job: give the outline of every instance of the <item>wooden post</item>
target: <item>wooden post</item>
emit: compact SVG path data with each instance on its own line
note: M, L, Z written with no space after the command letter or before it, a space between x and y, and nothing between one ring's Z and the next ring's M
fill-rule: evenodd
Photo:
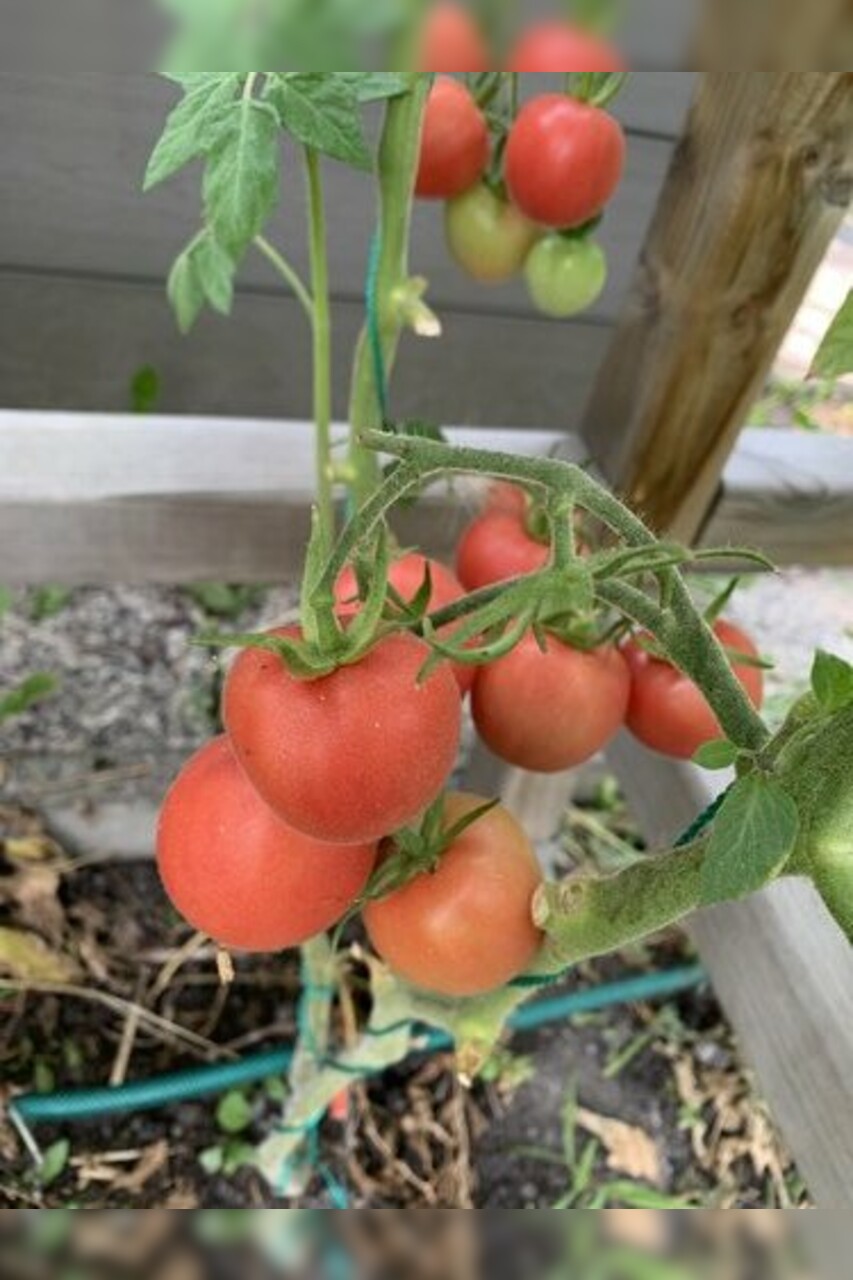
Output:
M583 433L601 469L658 530L691 542L697 535L713 503L723 467L819 263L842 220L853 193L853 74L714 72L703 77L658 206L631 296L588 407ZM811 5L799 9L806 24Z

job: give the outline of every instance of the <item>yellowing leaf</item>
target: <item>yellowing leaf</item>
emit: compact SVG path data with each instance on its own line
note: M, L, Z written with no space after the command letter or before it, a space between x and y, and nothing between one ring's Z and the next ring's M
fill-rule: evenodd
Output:
M9 974L16 979L24 982L63 983L71 981L78 976L77 967L70 958L51 950L37 935L0 927L0 973Z

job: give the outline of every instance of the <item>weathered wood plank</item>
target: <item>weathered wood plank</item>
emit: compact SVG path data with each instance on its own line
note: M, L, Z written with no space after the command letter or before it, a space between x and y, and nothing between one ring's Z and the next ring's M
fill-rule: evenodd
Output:
M310 343L304 317L297 303L283 297L255 294L239 298L232 320L206 315L186 341L177 332L161 286L72 278L0 275L0 399L5 407L122 412L128 408L131 377L141 365L152 364L161 376L163 412L304 418L311 413ZM609 339L609 328L585 321L561 324L546 320L446 313L442 342L422 342L414 353L407 339L394 381L394 412L436 420L519 426L575 428ZM360 301L335 307L334 385L336 414L345 415L353 347L364 313Z
M0 542L3 564L0 580L20 582L182 582L210 578L238 581L269 581L299 574L313 485L311 427L300 422L0 412ZM723 493L707 532L707 545L745 544L760 547L779 564L853 564L853 441L771 430L747 431L727 470ZM464 482L459 483L450 502L437 495L398 517L403 540L419 541L447 555L469 509ZM586 456L582 442L555 432L471 429L454 432L455 438L519 452L562 452L579 461Z
M177 95L174 87L154 75L93 72L64 75L0 73L0 126L4 139L3 199L0 203L0 265L7 267L163 282L176 253L197 228L199 216L199 173L187 173L143 196L140 188L148 154ZM630 128L639 130L632 136L626 178L601 231L612 265L608 289L592 315L612 320L621 308L689 100L694 76L686 72L640 74L620 107ZM332 287L336 296L348 300L361 297L375 214L375 192L370 178L331 162L326 166ZM431 281L431 297L438 306L474 312L533 314L522 282L489 289L475 286L455 267L445 247L441 204L419 203L414 223L412 263ZM270 234L305 272L304 185L296 149L285 147L282 207ZM284 289L261 255L249 255L239 277L244 289Z
M748 69L760 67L771 72L797 66L810 68L814 71L845 70L853 64L853 21L848 0L810 0L806 6L794 0L752 0L747 5L741 0L715 0L705 6L701 23L697 23L697 38L694 64L706 69Z
M697 913L690 926L715 987L736 1030L745 1054L757 1071L762 1088L814 1198L822 1209L848 1207L853 1199L853 1083L850 1066L853 1061L853 951L806 881L786 881L748 901ZM707 805L724 782L691 767L675 765L637 746L625 736L612 749L608 756L645 835L653 844L668 844Z
M644 252L639 275L588 407L585 434L608 479L625 491L655 526L688 540L700 529L717 488L720 473L808 285L847 208L853 184L853 76L717 72L703 76L686 134L678 148ZM809 26L810 7L803 6L797 28Z
M778 565L853 565L853 440L795 431L751 429L743 432L727 464L719 496L702 534L703 546L741 545L764 549Z

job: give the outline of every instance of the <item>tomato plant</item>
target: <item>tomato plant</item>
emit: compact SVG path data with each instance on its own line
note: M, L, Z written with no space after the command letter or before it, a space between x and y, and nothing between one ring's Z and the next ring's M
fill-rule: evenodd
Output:
M540 570L547 564L550 556L550 545L537 540L528 531L525 523L526 503L522 510L508 509L502 504L490 507L469 525L458 544L456 564L459 579L469 591Z
M451 570L441 563L416 552L410 552L396 559L389 569L388 582L406 604L413 605L424 586L428 572L431 589L425 604L427 611L434 611L452 604L464 597L464 589ZM351 613L358 611L358 586L356 574L352 567L347 567L340 576L336 585L336 596L340 612ZM455 663L453 670L463 696L470 691L475 673L472 667ZM452 626L442 634L453 635Z
M468 997L496 990L525 969L532 961L543 940L532 919L532 900L543 876L526 834L505 808L498 807L487 813L465 831L441 854L435 871L420 874L401 889L365 907L364 920L372 945L395 973L416 986L444 996ZM464 794L449 794L445 803L445 823L451 824L482 805L482 798Z
M454 766L459 745L461 713L459 688L449 667L441 666L426 679L418 680L431 651L421 640L404 633L383 638L358 662L311 681L295 678L276 654L253 648L242 651L228 674L223 697L223 717L238 758L260 795L287 823L319 840L349 843L381 838L412 820L436 798Z
M476 184L483 175L489 160L489 134L485 118L467 88L461 82L440 76L431 90L424 118L420 159L415 188L418 197L433 199L452 199Z
M520 73L481 71L468 84L415 72L200 72L174 77L183 94L151 159L149 186L199 158L205 169L201 227L178 258L168 287L180 324L188 329L205 305L228 312L242 261L256 251L291 289L307 319L312 349L317 495L305 557L298 625L259 635L205 635L202 644L241 650L225 682L224 715L228 736L190 764L165 804L159 845L164 880L189 920L231 946L282 946L362 907L371 939L387 966L368 956L370 1015L353 1017L346 1044L333 1045L332 999L346 985L351 951L341 930L302 949L312 1035L300 1033L284 1126L263 1145L260 1164L277 1179L343 1080L400 1060L417 1041L417 1024L441 1026L481 1054L529 987L590 958L620 949L706 905L740 898L784 875L809 876L839 924L853 939L853 879L848 858L853 807L853 668L832 654L817 655L810 690L775 736L760 716L761 673L726 652L753 653L748 639L721 622L712 634L692 600L685 574L696 554L653 536L640 519L583 468L555 458L519 457L446 443L437 424L396 418L389 379L404 330L435 336L440 326L408 261L414 194L462 199L446 213L452 248L480 279L507 272L521 257L520 218L577 236L547 236L524 255L533 298L557 314L588 303L603 282L603 264L586 234L617 188L626 156L622 127L603 109L622 73L567 72L566 93L535 97L524 106ZM453 668L474 671L473 715L482 738L508 761L544 771L569 767L603 747L625 717L641 738L681 756L714 737L703 764L736 767L736 782L674 848L605 877L582 873L563 883L542 878L525 835L503 808L484 812L474 797L443 797L459 744L462 703ZM338 453L332 431L331 297L324 173L332 160L377 178L379 225L365 269L366 324L356 347L346 452ZM496 486L459 545L457 584L415 550L392 559L390 518L429 484L464 474ZM280 193L282 141L296 142L304 159L309 234L306 279L267 233ZM365 102L386 103L376 155L362 128ZM493 203L504 182L514 207ZM375 843L383 857L368 877Z
M556 318L567 318L587 309L601 296L607 282L607 261L603 249L588 235L582 236L553 234L544 238L532 249L525 262L525 277L532 301L539 311Z
M238 763L227 737L220 737L207 744L187 763L168 794L161 813L157 841L158 868L165 888L176 909L197 929L206 933L221 945L243 951L272 952L295 946L336 924L363 890L376 860L376 844L365 843L351 847L318 842L286 826L261 800Z
M490 57L485 39L474 17L460 5L448 0L440 0L429 11L422 30L419 58L419 70L426 72L487 72L490 66Z
M617 50L604 40L569 23L551 20L534 24L520 36L513 48L507 65L509 70L515 72L620 72L625 70L625 64Z
M557 229L579 227L599 215L616 191L623 173L626 150L625 135L617 120L599 107L559 94L546 94L533 99L522 108L510 132L506 150L505 173L510 195L520 210L532 220Z
M530 771L550 773L568 769L589 760L609 743L625 721L630 689L629 667L618 649L606 647L583 652L551 635L543 636L544 652L535 636L528 634L511 653L478 671L472 698L473 717L481 738L494 753L507 762Z
M453 258L471 278L481 283L501 283L520 272L540 232L518 209L485 183L480 183L447 204L445 219L447 243Z
M625 650L632 672L630 704L627 715L627 723L634 736L650 748L674 758L691 759L703 745L723 736L719 720L696 684L671 664L656 657L633 642ZM715 635L731 655L741 654L754 663L760 658L753 640L742 630L730 622L719 620L714 627ZM736 676L754 706L760 710L763 699L764 677L760 666L739 663L734 656L732 660Z

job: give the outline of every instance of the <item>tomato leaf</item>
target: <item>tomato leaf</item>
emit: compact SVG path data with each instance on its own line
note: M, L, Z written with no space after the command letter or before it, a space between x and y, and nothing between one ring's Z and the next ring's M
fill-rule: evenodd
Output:
M228 314L233 304L235 262L209 232L204 232L193 240L176 261L169 276L167 292L181 332L185 334L191 330L206 303L222 314Z
M412 90L412 76L404 73L373 73L341 72L334 74L337 79L351 81L360 102L367 103L402 96Z
M244 1132L252 1122L254 1110L244 1094L237 1089L226 1094L219 1102L216 1113L217 1126L224 1132L232 1135Z
M739 750L735 744L725 739L720 739L703 745L694 755L693 762L701 767L710 770L720 770L733 766L738 758Z
M824 651L817 651L811 674L811 683L814 694L823 709L829 712L836 712L853 703L853 666L842 658Z
M25 679L22 683L0 698L0 721L22 714L55 692L58 685L57 678L48 673L36 673Z
M739 779L729 793L714 823L702 870L701 905L710 905L743 897L762 888L781 870L795 848L800 828L800 818L796 804L779 783L756 776Z
M71 1150L70 1142L66 1139L60 1139L48 1148L38 1169L37 1175L40 1186L46 1188L50 1186L60 1178L67 1168Z
M851 290L840 310L833 320L816 354L808 375L811 378L837 379L853 372L853 290Z
M280 170L280 159L277 115L268 103L249 98L234 104L218 129L215 141L209 152L204 182L204 199L207 220L217 243L234 259L238 259L263 228L277 202Z
M173 175L191 161L203 155L215 140L217 127L221 124L236 97L241 78L236 72L205 72L190 76L176 77L185 89L185 96L169 115L163 133L150 158L144 180L144 191L149 190Z
M364 137L360 115L361 100L352 76L314 72L282 72L270 77L265 96L276 110L281 126L302 144L330 157L367 171L373 168L373 159Z

